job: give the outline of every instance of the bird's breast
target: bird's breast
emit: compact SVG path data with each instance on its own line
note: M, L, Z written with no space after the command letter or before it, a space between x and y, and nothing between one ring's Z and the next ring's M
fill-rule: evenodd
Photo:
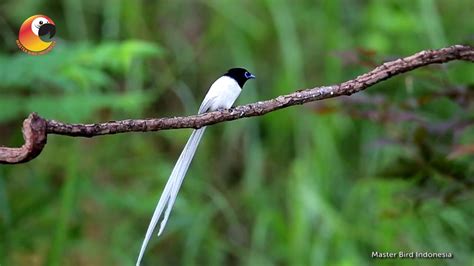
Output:
M231 108L234 103L240 94L241 90L238 86L229 86L226 90L224 94L223 92L220 96L220 99L217 101L220 106L218 106L218 109L222 108L226 109Z
M233 105L235 101L241 93L241 89L237 82L234 80L225 76L222 77L214 83L209 92L211 98L213 98L213 101L209 110L228 109Z

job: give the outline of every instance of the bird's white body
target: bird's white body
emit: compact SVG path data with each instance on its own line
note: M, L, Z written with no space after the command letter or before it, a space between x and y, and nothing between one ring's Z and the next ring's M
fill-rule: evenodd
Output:
M227 76L223 76L218 79L212 84L201 105L199 109L199 114L209 111L214 111L220 109L227 109L231 107L241 92L241 89L237 82L234 79Z
M159 229L158 236L162 233L167 221L176 198L178 192L194 154L206 127L201 128L193 131L178 160L169 178L157 205L151 220L144 239L136 265L140 265L144 252L154 230L166 206L165 213ZM212 84L199 109L199 114L211 111L230 108L241 93L241 88L235 79L228 76L221 76Z

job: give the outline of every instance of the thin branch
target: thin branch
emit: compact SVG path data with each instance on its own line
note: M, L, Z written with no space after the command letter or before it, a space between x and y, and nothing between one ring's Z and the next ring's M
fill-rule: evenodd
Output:
M0 163L24 163L34 158L40 153L46 142L46 134L54 134L78 137L92 137L102 135L130 132L144 132L184 128L197 128L218 123L247 117L260 116L273 111L291 106L304 104L304 103L356 93L384 80L426 65L444 63L455 60L474 62L474 48L469 46L455 45L450 47L434 50L426 50L407 57L384 63L371 71L356 78L337 85L318 87L297 91L286 95L282 95L270 100L239 106L226 110L210 112L205 114L180 117L149 119L132 119L94 124L70 124L57 121L44 119L33 113L24 122L23 128L25 143L21 148L12 148L0 147ZM35 134L27 134L31 128ZM43 127L38 125L44 125L46 130L41 131Z

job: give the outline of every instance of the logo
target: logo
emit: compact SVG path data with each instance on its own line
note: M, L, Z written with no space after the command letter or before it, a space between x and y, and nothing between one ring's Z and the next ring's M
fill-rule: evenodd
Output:
M56 27L54 22L48 17L44 15L34 15L25 20L21 26L19 33L19 37L17 41L17 45L22 51L31 55L39 55L44 54L50 51L55 45L55 41L52 40L56 32Z

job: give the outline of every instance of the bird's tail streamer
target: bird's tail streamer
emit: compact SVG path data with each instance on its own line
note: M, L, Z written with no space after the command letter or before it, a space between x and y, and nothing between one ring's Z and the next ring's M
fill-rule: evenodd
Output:
M144 252L155 228L166 206L166 210L157 236L160 236L164 229L181 185L189 166L196 151L198 145L206 127L201 128L193 131L178 160L167 182L163 192L156 207L149 225L137 260L136 265L140 265Z

